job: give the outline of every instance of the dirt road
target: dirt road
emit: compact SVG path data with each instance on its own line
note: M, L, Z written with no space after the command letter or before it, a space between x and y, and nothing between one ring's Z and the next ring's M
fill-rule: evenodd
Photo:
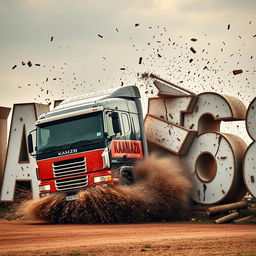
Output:
M45 223L32 221L14 221L0 220L0 255L68 255L72 256L87 255L85 256L100 255L157 255L161 256L166 255L256 255L256 225L231 225L197 224L162 223L109 225L50 225Z

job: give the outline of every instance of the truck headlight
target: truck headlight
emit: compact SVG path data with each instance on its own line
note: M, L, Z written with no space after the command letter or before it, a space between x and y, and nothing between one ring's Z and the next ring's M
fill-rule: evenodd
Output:
M110 175L106 175L104 176L100 176L94 177L94 183L104 182L111 181L112 180L112 176Z
M103 169L107 169L110 168L110 162L109 157L108 148L106 147L103 152L102 154L103 168Z
M48 191L50 191L51 188L50 185L40 185L39 188L39 192Z

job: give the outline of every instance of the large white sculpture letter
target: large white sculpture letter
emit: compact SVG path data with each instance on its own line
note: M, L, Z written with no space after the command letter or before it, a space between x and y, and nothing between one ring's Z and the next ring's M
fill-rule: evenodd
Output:
M194 140L185 159L188 164L188 168L192 175L194 182L194 189L191 197L196 202L204 204L212 204L220 202L229 202L241 199L246 191L242 179L242 159L246 146L242 139L234 135L220 133L220 121L227 121L243 120L245 117L246 109L242 102L235 98L221 95L214 93L204 93L199 95L192 113L185 114L184 121L184 127L197 130L199 135Z
M40 114L44 113L49 111L49 107L45 105L33 103L28 104L15 104L13 108L12 118L10 130L9 137L5 167L4 171L2 188L0 200L5 201L13 201L14 199L15 186L17 181L30 181L31 183L33 195L34 198L38 196L38 183L35 170L36 166L35 159L28 154L27 139L27 134L35 128L35 123Z
M182 155L186 153L192 141L196 134L195 132L190 130L183 127L183 121L184 113L191 112L193 109L194 104L196 100L196 95L189 91L186 90L155 76L153 77L158 79L154 81L154 85L158 88L159 92L158 95L161 97L154 98L150 98L148 102L148 114L145 119L145 129L147 140L152 143L175 154Z
M9 113L11 109L9 108L4 107L0 107L0 191L1 189L3 174L4 167L6 155L7 136L7 119L9 115Z
M252 139L253 141L249 146L245 154L244 161L244 168L243 173L245 184L252 196L256 197L256 97L255 97L248 107L246 118L246 125L247 131L249 135Z

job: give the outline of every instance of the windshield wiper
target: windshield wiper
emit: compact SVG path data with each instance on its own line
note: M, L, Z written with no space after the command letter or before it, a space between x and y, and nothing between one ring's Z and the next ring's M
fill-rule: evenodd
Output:
M75 142L68 146L71 147L83 145L90 143L95 143L101 140L102 139L97 139L93 140L83 140Z
M96 142L103 140L101 139L97 139L93 140L83 140L75 142L71 144L67 144L58 146L54 146L48 147L44 149L38 151L40 152L37 153L45 153L66 148L66 149L71 148L77 146L86 145L84 144L93 143L98 143Z
M62 149L66 147L66 145L61 145L63 146L53 146L45 148L46 149L39 150L39 153L45 153L53 151L57 149Z

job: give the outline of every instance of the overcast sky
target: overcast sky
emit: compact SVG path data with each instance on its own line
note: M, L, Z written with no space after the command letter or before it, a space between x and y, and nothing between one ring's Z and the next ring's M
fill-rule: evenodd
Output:
M256 46L256 0L132 0L128 1L100 0L89 1L71 0L0 0L0 87L0 106L12 106L13 103L36 102L48 103L50 100L61 99L87 92L131 84L141 85L145 82L138 79L137 73L152 72L172 82L198 93L205 91L212 91L236 96L247 106L256 95ZM240 69L244 72L235 76L231 71ZM141 90L143 94L147 89L143 86ZM31 61L31 68L26 64ZM190 41L193 37L198 41ZM192 46L196 53L190 50ZM142 63L138 64L141 56Z

